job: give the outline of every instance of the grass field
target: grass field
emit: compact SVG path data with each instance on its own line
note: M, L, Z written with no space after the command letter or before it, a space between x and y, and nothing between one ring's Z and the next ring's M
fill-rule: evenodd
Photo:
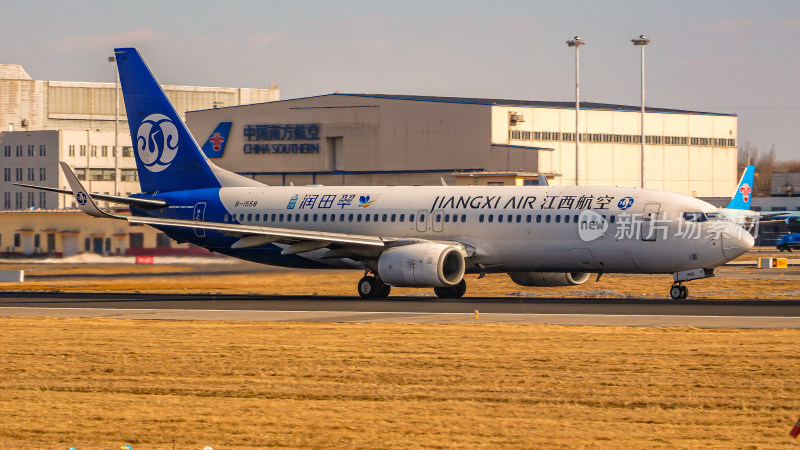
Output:
M156 449L213 447L217 449L273 447L340 448L556 447L649 448L654 447L797 448L787 433L800 412L797 384L799 330L719 330L521 325L304 324L2 318L0 330L0 449L44 448L116 449L126 442L136 448Z

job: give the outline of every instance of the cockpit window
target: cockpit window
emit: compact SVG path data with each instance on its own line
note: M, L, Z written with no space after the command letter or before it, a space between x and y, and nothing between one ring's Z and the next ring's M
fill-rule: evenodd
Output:
M683 212L683 220L686 221L693 222L716 221L727 220L727 218L722 214L718 212L710 212L706 213L700 212Z
M684 212L683 215L683 220L691 222L703 222L707 220L706 216L701 212Z

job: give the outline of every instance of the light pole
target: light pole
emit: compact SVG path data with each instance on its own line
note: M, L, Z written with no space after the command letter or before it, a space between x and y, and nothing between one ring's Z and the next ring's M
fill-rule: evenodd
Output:
M575 36L573 39L566 41L568 47L575 47L575 68L576 90L575 98L576 102L575 113L575 185L578 186L580 179L580 171L579 144L580 140L579 123L580 100L579 73L579 50L580 46L586 44L586 41L581 39L579 36Z
M118 139L119 104L119 92L118 67L116 64L116 57L114 56L107 57L108 62L113 63L115 70L115 110L114 147L112 154L115 163L114 188L115 195L119 195L119 187L120 177L118 160L119 156Z
M644 35L640 35L637 39L631 39L633 45L640 47L641 51L641 126L640 124L641 132L641 153L640 158L641 166L640 170L641 182L641 187L645 188L645 129L644 125L645 119L645 77L644 54L645 46L649 44L651 40L646 38Z

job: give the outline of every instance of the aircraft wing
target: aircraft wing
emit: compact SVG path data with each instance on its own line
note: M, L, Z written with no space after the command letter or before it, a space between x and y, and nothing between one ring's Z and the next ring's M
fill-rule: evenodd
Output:
M139 216L125 216L109 214L98 207L93 198L85 189L67 163L61 162L61 166L78 204L79 208L85 213L94 217L108 218L120 220L126 220L130 223L196 229L216 230L231 236L240 237L239 241L234 243L230 248L246 248L271 243L286 244L290 246L283 250L282 254L296 254L323 248L336 244L350 251L354 247L362 249L367 248L378 249L383 248L387 242L393 242L399 240L394 238L383 238L376 236L326 232L225 223L147 217Z
M340 244L383 248L386 243L398 240L393 238L382 238L377 236L361 235L280 228L198 221L131 216L126 216L127 221L131 223L184 228L212 230L223 232L227 235L241 237L231 248L243 248L270 243L277 243L296 244L302 242L314 242L326 245L321 245L315 248L322 248L332 244ZM313 245L308 245L301 248L314 247Z

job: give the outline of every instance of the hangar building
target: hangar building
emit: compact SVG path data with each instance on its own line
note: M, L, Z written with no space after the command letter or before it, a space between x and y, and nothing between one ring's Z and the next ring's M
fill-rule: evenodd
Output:
M610 185L662 189L695 196L728 196L737 185L737 119L735 115L647 107L645 118L645 178L642 184L639 156L641 152L640 107L582 102L580 112L580 179L576 179L575 103L515 100L339 93L307 98L188 112L187 123L198 140L211 135L221 123L230 123L230 131L216 152L206 152L218 165L270 185L303 184L356 185L440 184L440 177L450 184L535 184L538 174L546 175L552 185Z

